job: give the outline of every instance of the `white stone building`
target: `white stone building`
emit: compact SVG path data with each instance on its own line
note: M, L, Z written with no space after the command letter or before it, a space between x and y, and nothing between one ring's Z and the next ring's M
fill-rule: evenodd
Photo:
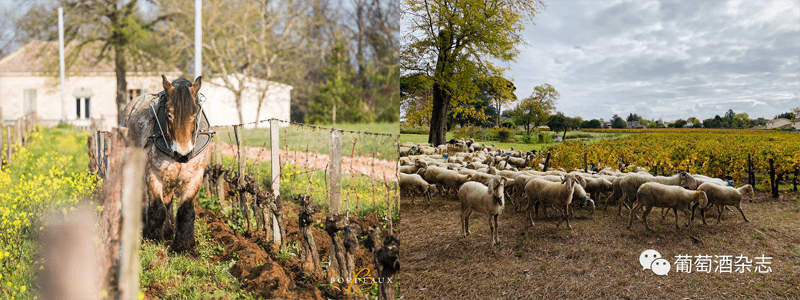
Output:
M16 119L28 113L35 113L44 125L56 125L61 119L62 114L61 91L58 76L57 42L35 41L0 59L0 107L2 107L2 118L7 121ZM96 53L86 50L87 54L83 55L69 68L64 85L64 114L68 122L84 127L93 122L104 130L116 125L117 116L116 97L116 79L113 62L105 61L97 64ZM239 124L233 93L222 85L222 78L205 81L199 92L205 96L204 109L212 126ZM154 67L129 64L126 74L128 101L144 93L156 93L162 90L160 74L164 74L171 81L180 76L180 71L173 67ZM289 120L290 94L292 86L271 82L269 91L261 108L260 119L276 118ZM245 123L255 121L258 95L255 84L266 85L266 81L248 78L242 96ZM193 82L194 78L186 78Z

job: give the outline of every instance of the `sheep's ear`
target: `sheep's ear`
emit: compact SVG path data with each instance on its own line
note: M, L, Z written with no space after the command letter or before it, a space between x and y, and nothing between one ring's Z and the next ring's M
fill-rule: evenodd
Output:
M504 186L507 184L508 180L507 178L502 178L501 180L501 184Z

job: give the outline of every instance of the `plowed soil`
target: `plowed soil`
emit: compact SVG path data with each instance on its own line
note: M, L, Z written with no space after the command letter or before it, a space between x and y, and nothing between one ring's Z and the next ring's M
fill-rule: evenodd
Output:
M463 239L460 233L460 204L454 199L435 199L431 206L420 200L413 206L409 198L401 199L403 223L398 229L405 237L403 253L404 266L397 277L400 283L401 294L407 299L729 299L750 298L757 299L800 299L800 200L796 200L800 193L781 194L779 199L770 198L768 193L757 191L752 203L745 201L742 206L750 222L746 224L737 210L723 212L722 224L716 224L716 209L707 213L708 226L696 219L690 228L675 229L674 214L662 219L660 209L654 209L647 218L654 232L647 231L641 220L634 220L632 230L626 229L629 220L627 211L623 210L624 217L617 215L614 205L606 212L599 209L590 217L586 211L577 211L578 217L571 220L572 230L557 226L554 212L549 219L541 215L532 227L525 215L509 205L499 219L500 246L491 246L488 216L477 213L472 214L470 225L473 234ZM709 255L716 261L715 255L743 255L754 261L757 256L771 257L771 272L720 273L713 270L709 273L677 273L675 263L677 255ZM667 276L659 276L650 270L644 270L639 262L640 253L653 248L671 263L671 270ZM686 224L686 217L680 213L680 222Z
M223 253L212 259L225 262L238 256L238 259L230 270L231 274L239 280L242 288L266 299L326 299L326 296L336 296L338 292L326 290L318 285L327 283L322 281L321 274L313 274L310 264L305 265L296 257L290 257L284 260L278 259L278 245L269 243L271 239L266 237L263 232L248 231L243 235L233 231L226 223L225 219L216 215L212 211L198 208L198 217L206 223L213 239L225 249ZM330 245L330 239L326 232L315 226L312 230L320 260L328 260ZM297 218L288 218L286 222L286 245L298 241L300 245L304 244ZM375 269L371 252L360 246L355 255L355 264L357 269L364 268ZM350 222L359 223L363 229L378 223L377 217L373 213L360 221L351 216ZM288 216L297 215L296 207L284 207L284 215ZM323 213L317 213L316 219L324 219Z

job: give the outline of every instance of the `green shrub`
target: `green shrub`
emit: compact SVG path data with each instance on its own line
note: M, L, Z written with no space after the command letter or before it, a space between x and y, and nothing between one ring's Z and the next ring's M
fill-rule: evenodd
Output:
M538 142L541 143L552 143L554 140L553 135L549 132L539 132L538 135Z
M522 135L522 139L523 143L528 144L532 143L532 136L529 134L526 133Z
M400 128L400 133L403 134L429 134L429 127L423 126L419 126L401 125Z
M509 142L515 135L515 131L508 128L501 128L496 131L497 135L498 141L503 142Z

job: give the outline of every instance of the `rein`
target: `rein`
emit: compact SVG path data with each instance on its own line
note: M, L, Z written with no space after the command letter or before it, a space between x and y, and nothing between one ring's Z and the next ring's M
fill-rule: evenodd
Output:
M167 135L164 132L159 119L157 116L157 114L152 102L149 102L148 104L151 110L153 118L154 118L161 134L161 136L164 140L164 141L168 148L171 148L171 140L167 139ZM160 107L160 102L159 105Z

